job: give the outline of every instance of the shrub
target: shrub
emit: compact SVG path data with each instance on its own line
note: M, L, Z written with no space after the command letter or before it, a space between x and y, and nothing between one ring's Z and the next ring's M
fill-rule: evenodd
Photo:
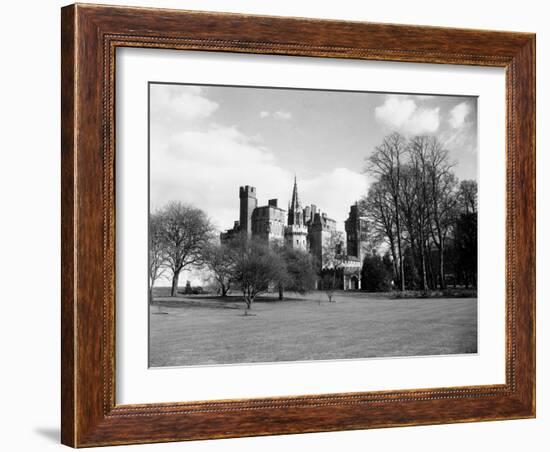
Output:
M391 287L391 281L392 275L391 268L389 269L381 257L375 254L373 254L365 257L362 268L362 289L371 292L388 291Z

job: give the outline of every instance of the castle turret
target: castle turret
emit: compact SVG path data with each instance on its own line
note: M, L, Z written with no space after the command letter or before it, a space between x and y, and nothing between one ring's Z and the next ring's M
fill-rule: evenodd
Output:
M287 246L297 249L307 250L308 246L307 236L308 234L308 229L304 222L304 214L299 201L296 175L295 177L291 201L288 214L288 224L285 229L285 242Z
M239 223L241 232L245 232L248 237L252 234L252 214L257 205L256 191L255 187L250 186L246 185L245 187L241 186L239 190L240 206L240 219Z
M356 203L350 207L348 218L345 222L347 252L348 256L352 256L357 258L362 264L367 238L367 224L366 220L360 217L359 209L357 203Z
M314 256L319 267L320 270L325 262L323 256L323 250L327 243L329 243L331 236L337 229L337 224L335 220L330 218L324 213L317 209L316 205L312 205L313 217L309 227L309 239L310 253Z
M303 225L304 223L303 218L303 214L298 195L297 180L295 175L293 188L291 201L288 214L288 225Z

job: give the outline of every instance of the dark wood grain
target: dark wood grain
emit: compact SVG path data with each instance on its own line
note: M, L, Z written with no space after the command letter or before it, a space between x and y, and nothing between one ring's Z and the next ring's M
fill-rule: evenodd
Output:
M75 370L74 350L75 338L75 325L74 318L76 310L73 304L76 298L74 294L74 253L75 249L74 230L75 221L74 212L74 171L73 164L75 157L75 108L74 104L75 96L74 84L75 80L75 62L74 53L75 47L74 8L66 8L62 10L61 49L62 92L61 105L62 114L61 119L62 126L61 135L61 228L62 264L61 279L61 329L61 389L62 393L61 410L63 416L61 438L64 444L76 444L74 424L75 420L75 406L76 388L74 384Z
M62 442L73 447L370 428L534 417L535 411L535 39L532 34L288 18L85 5L72 5L62 9L62 386ZM506 384L502 385L219 401L119 406L115 402L115 207L114 73L116 48L124 46L288 55L506 67L507 138L506 297Z

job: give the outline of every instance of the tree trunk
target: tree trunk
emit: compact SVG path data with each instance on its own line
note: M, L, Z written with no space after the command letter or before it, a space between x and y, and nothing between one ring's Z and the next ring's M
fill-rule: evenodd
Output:
M244 315L248 315L248 311L251 309L252 299L247 295L246 291L243 291L243 299L245 303L245 310Z
M405 291L405 283L404 262L401 241L402 237L401 232L401 227L399 213L400 206L399 205L399 198L401 190L401 169L400 164L399 151L397 151L396 158L396 176L397 180L394 189L393 198L395 211L395 215L397 239L398 250L400 262L400 267L401 291Z
M424 234L422 230L422 228L420 232L421 240L420 248L421 254L421 261L422 285L422 289L425 293L427 290L426 266L425 243Z
M228 288L225 284L222 283L221 286L221 295L222 297L226 297L229 289Z
M398 252L399 258L400 280L400 290L403 291L405 290L404 263L401 242L401 234L399 216L397 213L396 218L397 240ZM397 209L397 203L396 206Z
M395 251L395 246L393 238L391 238L390 241L390 246L392 258L393 275L395 283L397 283L394 285L397 285L399 281L398 267L397 258Z
M416 284L422 279L422 252L421 247L423 246L421 242L421 233L415 229L411 235L411 244L410 248L411 252L410 267L409 273L411 282L411 289L415 289L417 288Z
M332 296L334 292L336 289L336 269L334 269L333 276L333 285L332 289L333 291L330 298L330 302L332 302ZM341 278L344 279L344 278L345 277Z
M432 257L432 253L430 247L430 245L427 245L426 250L427 261L428 283L428 288L433 289L437 288L437 283L433 267Z
M180 272L178 270L176 273L175 271L172 278L171 295L173 297L175 297L177 294L178 285L179 275Z
M441 246L439 250L439 268L440 286L442 290L446 289L445 277L444 270L444 255L443 246Z

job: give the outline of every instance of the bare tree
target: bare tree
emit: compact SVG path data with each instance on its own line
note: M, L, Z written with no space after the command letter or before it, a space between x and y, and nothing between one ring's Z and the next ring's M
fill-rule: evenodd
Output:
M403 166L401 173L402 178L399 209L399 214L402 219L405 238L405 242L409 247L412 258L409 261L409 277L411 281L415 281L418 277L418 267L417 263L421 261L420 247L422 246L418 229L420 223L418 215L421 212L418 207L418 203L423 201L419 197L418 183L417 179L418 173L409 162Z
M439 268L438 270L441 290L446 288L445 273L444 268L446 243L449 235L455 223L457 202L456 191L457 180L454 174L450 173L442 176L438 182L438 186L432 196L432 210L433 226L431 230L433 241L438 250L439 260Z
M166 257L162 231L162 220L161 215L157 212L150 215L149 226L149 299L151 303L153 300L153 288L156 281L165 274L167 270L166 266Z
M202 260L207 269L209 269L212 273L214 278L220 289L222 297L226 297L231 288L231 284L233 283L235 268L235 258L234 253L230 246L224 244L214 243L206 246L203 251L202 256Z
M301 294L305 294L314 289L316 280L316 269L311 254L302 250L282 246L273 248L280 256L284 265L284 272L281 273L282 278L279 282L279 300L283 300L285 290Z
M453 165L449 160L448 151L443 148L441 144L435 137L431 137L428 141L428 148L426 164L427 168L426 170L429 196L428 194L431 224L430 232L434 243L438 251L439 261L439 267L438 271L441 290L446 288L444 267L445 257L445 243L456 218L457 192L456 192L458 183L456 177L451 171Z
M177 292L179 275L182 270L191 266L200 264L204 247L212 240L213 227L209 219L202 210L180 202L171 202L159 211L162 225L162 239L166 260L166 267L170 269L172 276L171 296L176 296Z
M367 194L361 201L360 206L362 211L368 222L368 231L371 243L371 250L377 247L379 243L386 241L389 246L389 251L392 257L393 277L394 282L399 280L399 274L398 261L396 247L396 233L395 216L393 201L384 185L384 181L378 180L371 185Z
M329 303L333 302L334 293L337 288L337 282L335 276L337 271L333 269L324 272L321 279L322 289L327 296ZM319 306L321 303L319 299Z
M334 292L337 288L337 273L341 268L342 264L343 252L342 248L344 243L343 232L334 230L324 239L322 246L321 280L323 288L330 302L333 302L333 298Z
M452 241L456 239L453 234L457 226L457 219L462 216L463 231L472 221L468 215L477 215L477 185L475 181L463 181L460 185L452 170L453 166L448 153L435 136L416 136L406 141L400 134L394 133L385 138L368 160L367 170L377 179L370 187L366 197L362 201L362 207L370 225L370 237L382 237L388 243L394 266L394 277L402 290L406 287L419 287L425 291L438 285L443 289L446 287L445 272L447 250L453 248ZM471 247L471 243L462 240L461 254L466 255L468 251L463 247ZM436 253L438 265L435 271Z
M384 180L392 203L396 234L395 239L397 247L400 289L404 291L405 285L404 266L402 244L401 224L399 214L399 197L401 189L401 172L402 166L401 159L406 150L406 141L404 137L398 133L394 132L384 138L382 144L376 147L374 152L369 159L367 169L370 173L379 177L379 180Z
M277 284L283 279L284 270L284 264L279 254L266 244L259 241L253 238L248 239L244 236L235 240L232 244L235 259L234 276L235 282L240 286L245 304L245 316L251 308L257 296L269 290L270 286Z
M468 214L473 213L477 213L477 203L478 189L477 182L473 180L464 180L460 182L458 190L458 206L461 212Z
M423 291L428 290L427 276L428 242L430 231L430 212L429 208L431 200L429 186L429 151L431 143L431 137L425 136L417 136L412 138L408 147L411 165L414 173L414 189L418 201L416 204L416 226L417 232L418 250L420 258L420 266L421 286Z

